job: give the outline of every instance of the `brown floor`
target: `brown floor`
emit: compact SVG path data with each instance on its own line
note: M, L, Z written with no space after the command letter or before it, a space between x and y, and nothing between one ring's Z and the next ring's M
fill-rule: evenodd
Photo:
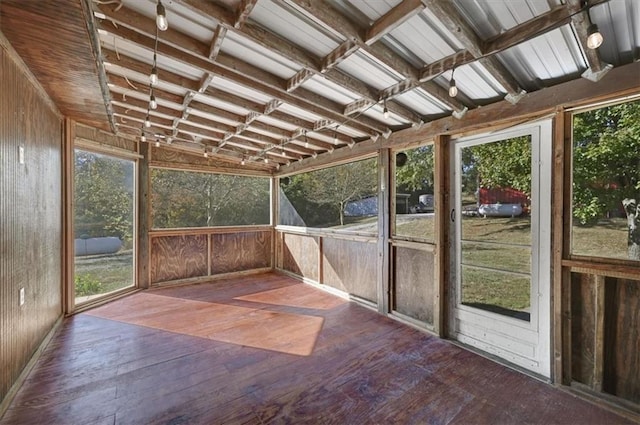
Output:
M624 418L446 342L435 338L286 277L269 274L215 283L142 292L66 320L43 354L0 424L267 424L628 424Z

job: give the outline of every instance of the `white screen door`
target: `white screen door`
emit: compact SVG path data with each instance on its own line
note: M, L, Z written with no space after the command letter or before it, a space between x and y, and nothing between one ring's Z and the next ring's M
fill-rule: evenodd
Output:
M486 136L453 140L452 153L455 159L452 180L454 199L451 213L452 239L451 289L452 337L463 343L501 358L544 377L550 377L550 279L551 123L544 122Z

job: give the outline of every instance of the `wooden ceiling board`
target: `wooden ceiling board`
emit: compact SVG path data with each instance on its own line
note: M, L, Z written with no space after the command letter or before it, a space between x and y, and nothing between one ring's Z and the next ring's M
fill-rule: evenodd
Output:
M0 29L63 114L80 122L104 130L111 131L109 120L98 75L98 71L88 34L86 21L80 0L47 0L35 1L13 0L1 0L0 5Z

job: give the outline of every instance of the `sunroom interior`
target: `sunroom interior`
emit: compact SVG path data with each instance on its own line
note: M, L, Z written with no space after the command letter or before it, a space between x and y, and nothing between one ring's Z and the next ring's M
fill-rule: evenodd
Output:
M388 320L379 326L406 326L416 332L413 350L419 353L424 335L447 341L611 412L619 421L640 421L640 180L640 6L635 0L377 0L46 0L40 1L0 0L0 188L0 340L0 423L19 423L31 401L20 395L40 361L83 313L109 320L128 309L189 309L181 303L160 306L142 298L143 294L180 293L190 288L215 297L245 285L244 301L251 301L251 288L283 289L285 299L310 288L330 306L341 300ZM277 350L264 341L254 347Z

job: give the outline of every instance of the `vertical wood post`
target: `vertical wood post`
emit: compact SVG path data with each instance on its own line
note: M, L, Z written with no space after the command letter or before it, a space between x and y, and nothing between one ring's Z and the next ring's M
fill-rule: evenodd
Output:
M448 333L447 324L448 320L448 287L449 273L448 269L449 249L449 216L448 212L450 208L449 191L450 179L449 136L439 135L434 140L434 191L435 203L434 207L435 217L435 241L436 246L435 255L434 280L434 330L440 337L446 337Z
M271 204L271 214L270 218L271 230L271 266L272 270L278 267L282 268L281 260L279 257L280 250L278 249L280 245L276 240L277 234L275 228L279 223L280 197L281 196L280 192L279 177L274 177L272 176L270 180Z
M142 157L138 162L138 194L137 201L138 205L137 218L137 286L144 289L149 288L150 284L150 248L149 233L151 217L150 197L149 195L150 185L149 156L152 152L148 143L139 143L139 153Z
M390 257L389 253L390 209L389 211L390 199L390 152L390 148L384 148L379 150L378 161L378 239L377 247L378 257L377 262L378 274L377 296L378 302L378 311L386 315L390 310L389 300L390 290L389 267Z
M74 179L74 158L73 145L75 137L75 122L69 118L65 118L64 123L64 132L62 152L63 169L62 182L63 210L62 215L63 219L62 252L62 278L63 312L70 315L75 309L74 259L75 255L75 248L73 226L73 220L74 208L73 203L74 189L73 185Z

